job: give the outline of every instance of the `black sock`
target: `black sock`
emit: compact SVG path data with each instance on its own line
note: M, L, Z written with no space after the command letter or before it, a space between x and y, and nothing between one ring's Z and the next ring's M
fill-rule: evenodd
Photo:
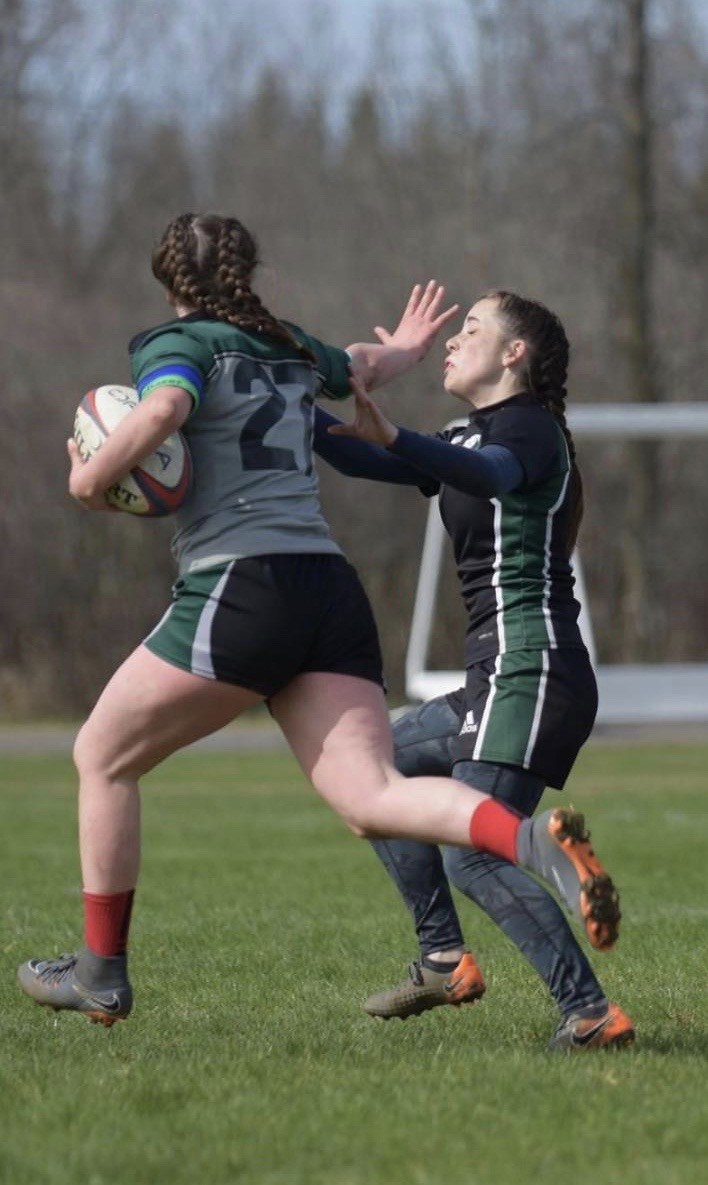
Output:
M456 958L451 960L434 960L423 954L421 960L422 966L432 971L446 974L451 972L459 965L460 959Z

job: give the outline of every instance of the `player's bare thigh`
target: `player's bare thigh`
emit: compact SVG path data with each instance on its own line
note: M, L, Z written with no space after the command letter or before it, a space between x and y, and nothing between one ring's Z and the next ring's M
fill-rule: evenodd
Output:
M271 709L303 771L321 795L356 831L360 831L356 817L364 796L384 790L392 778L396 778L389 718L382 689L372 681L352 676L322 672L301 674L271 700Z
M105 776L138 778L176 750L225 726L247 708L263 701L262 694L199 676L166 662L141 645L124 662L109 681L78 736L75 748L75 761L81 771L100 770Z

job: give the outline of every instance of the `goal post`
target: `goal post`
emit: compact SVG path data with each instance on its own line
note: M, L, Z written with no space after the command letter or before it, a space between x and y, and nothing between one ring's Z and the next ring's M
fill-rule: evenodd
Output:
M599 692L598 724L682 723L708 721L708 663L597 664L592 619L580 555L576 552L573 559L577 598L580 604L579 626L596 670ZM438 594L438 585L447 538L439 513L437 497L432 499L429 507L406 658L405 675L407 695L413 700L426 700L456 689L464 683L464 670L433 670L427 665ZM644 404L581 404L568 410L568 422L574 436L607 440L708 438L708 403ZM467 420L453 420L448 427L464 424Z

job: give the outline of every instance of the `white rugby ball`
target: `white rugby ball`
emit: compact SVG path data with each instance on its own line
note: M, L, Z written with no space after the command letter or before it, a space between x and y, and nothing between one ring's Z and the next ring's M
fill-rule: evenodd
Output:
M121 511L141 516L164 516L174 513L183 503L190 489L192 477L191 457L185 440L181 433L175 431L162 443L159 448L107 491L106 500ZM74 436L82 458L87 459L98 451L105 440L115 428L140 403L137 391L129 387L117 385L104 385L86 393L77 409L74 424Z

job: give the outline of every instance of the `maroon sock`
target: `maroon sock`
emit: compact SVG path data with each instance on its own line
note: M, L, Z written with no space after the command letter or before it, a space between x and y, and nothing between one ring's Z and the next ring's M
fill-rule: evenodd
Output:
M517 834L523 818L501 803L490 798L481 803L474 812L470 824L470 839L473 846L515 863L517 862Z
M85 943L88 948L96 954L106 957L124 954L126 950L134 894L134 890L108 894L89 893L84 890Z

